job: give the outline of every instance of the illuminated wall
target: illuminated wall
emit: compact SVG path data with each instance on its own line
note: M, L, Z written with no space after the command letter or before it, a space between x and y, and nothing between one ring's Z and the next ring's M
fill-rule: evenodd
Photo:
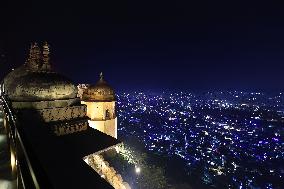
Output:
M117 138L117 118L115 112L115 101L107 102L91 102L81 101L82 104L86 104L87 106L87 116L91 118L91 120L89 120L89 124L91 127L96 129L113 137Z
M124 181L120 174L117 173L114 168L110 166L108 162L104 160L103 156L99 155L90 155L86 157L85 156L84 160L87 164L93 168L97 173L101 175L101 177L111 184L115 189L131 189L131 188L128 183Z

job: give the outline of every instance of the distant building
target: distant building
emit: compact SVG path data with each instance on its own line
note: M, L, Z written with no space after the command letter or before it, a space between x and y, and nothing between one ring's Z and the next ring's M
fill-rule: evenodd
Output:
M81 99L81 103L87 105L87 116L90 118L89 123L90 126L102 132L115 138L117 138L117 121L116 112L115 95L114 91L110 85L104 80L102 72L99 80L95 85L86 85L82 84L78 86L80 92L82 91Z
M80 97L78 98L82 99L83 92L91 85L88 84L80 84L76 87L78 88L78 92L77 97Z

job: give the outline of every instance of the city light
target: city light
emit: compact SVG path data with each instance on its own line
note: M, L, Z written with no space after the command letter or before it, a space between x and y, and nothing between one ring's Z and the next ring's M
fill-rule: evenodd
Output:
M135 167L135 170L136 174L140 174L141 170L141 168L139 167Z
M243 187L264 187L273 181L261 179L265 174L267 178L279 179L278 183L274 181L275 188L284 175L284 167L275 162L282 161L284 166L283 132L284 112L284 94L277 94L273 97L263 93L235 92L209 92L202 95L196 95L192 93L163 93L159 94L143 93L122 94L118 95L118 113L120 126L118 128L118 135L126 138L134 136L142 143L149 152L169 157L176 156L184 160L188 172L197 172L201 170L206 170L200 178L204 183L213 182L221 176L227 178L226 184L229 188L233 185L236 188ZM125 156L131 157L131 153L124 152ZM137 174L142 170L134 169ZM127 159L135 163L135 160L129 158ZM224 182L224 180L219 180L219 182Z

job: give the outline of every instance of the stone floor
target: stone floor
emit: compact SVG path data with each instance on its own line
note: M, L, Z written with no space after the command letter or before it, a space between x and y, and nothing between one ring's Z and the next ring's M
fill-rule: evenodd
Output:
M3 121L3 114L2 107L0 107L0 189L15 189L16 187L16 181L12 179L10 167L10 153L8 147L7 141L7 137L5 133Z

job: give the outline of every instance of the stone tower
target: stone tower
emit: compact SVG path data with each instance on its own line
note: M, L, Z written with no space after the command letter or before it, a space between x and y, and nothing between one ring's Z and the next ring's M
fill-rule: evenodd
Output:
M117 123L115 99L115 95L114 91L111 86L110 87L104 79L102 73L100 73L100 78L98 82L94 85L90 85L87 89L85 89L82 95L82 99L81 103L87 105L87 116L90 118L89 123L90 126L98 130L115 138L117 138Z

